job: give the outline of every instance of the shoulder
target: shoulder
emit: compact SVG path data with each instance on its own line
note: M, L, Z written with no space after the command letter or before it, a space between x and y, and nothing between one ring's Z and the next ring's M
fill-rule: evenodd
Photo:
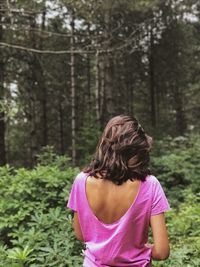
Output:
M147 188L148 188L154 191L159 190L163 187L162 186L158 179L153 175L148 175L145 180L146 189Z
M71 187L71 193L74 194L75 194L80 191L84 190L85 184L85 180L88 174L83 172L81 172L78 174L77 175L74 180Z
M86 173L82 171L83 172L78 173L78 174L75 178L75 180L85 179L83 178L87 177L88 173Z
M148 175L145 180L146 183L154 185L157 184L159 184L159 180L153 175Z
M80 172L75 178L73 184L77 185L78 184L82 183L86 178L89 174L84 172Z

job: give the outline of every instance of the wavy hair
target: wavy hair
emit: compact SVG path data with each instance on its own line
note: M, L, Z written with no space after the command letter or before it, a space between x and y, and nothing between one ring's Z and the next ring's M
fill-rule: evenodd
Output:
M97 146L96 151L91 162L89 166L83 170L96 178L107 179L118 185L122 184L128 180L133 180L135 179L144 181L146 176L150 173L148 166L149 166L149 159L150 161L149 153L152 143L152 138L146 134L145 134L144 130L136 119L133 117L122 115L118 115L120 116L113 117L107 124L100 139L99 143Z

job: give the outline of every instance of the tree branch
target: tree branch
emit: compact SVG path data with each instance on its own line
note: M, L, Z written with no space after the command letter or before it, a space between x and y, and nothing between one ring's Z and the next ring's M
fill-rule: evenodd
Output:
M37 53L42 54L69 54L72 52L69 50L42 50L31 48L21 46L17 45L10 44L2 42L0 42L0 48L6 48L4 47L11 48L22 50L24 51ZM74 50L73 53L78 54L93 54L96 52L94 51L90 51L78 50Z

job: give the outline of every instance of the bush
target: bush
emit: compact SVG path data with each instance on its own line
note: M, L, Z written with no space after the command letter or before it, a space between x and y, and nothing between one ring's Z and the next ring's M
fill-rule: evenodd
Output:
M152 157L152 170L154 174L161 182L166 191L172 205L173 206L178 206L185 198L185 194L184 189L190 186L195 195L199 191L200 185L200 135L193 135L188 137L178 137L174 139L169 138L166 140L157 142L155 146L155 151ZM160 149L159 151L158 146Z
M200 216L199 218L200 210L200 204L199 206L200 195L194 195L188 188L185 192L185 202L179 205L178 210L173 208L171 211L166 214L170 240L171 246L171 254L168 260L164 262L154 262L154 267L181 267L179 266L195 267L200 266Z
M79 265L82 246L75 239L71 226L71 221L72 217L70 211L66 209L66 204L73 179L79 171L77 168L72 168L66 165L65 170L63 167L63 157L61 157L61 162L58 163L58 156L47 166L42 166L46 164L39 164L34 170L27 170L23 168L16 170L8 166L0 168L0 174L1 178L0 183L1 196L0 205L0 237L1 241L0 254L0 266L5 267L30 266L28 267L41 266L70 266Z

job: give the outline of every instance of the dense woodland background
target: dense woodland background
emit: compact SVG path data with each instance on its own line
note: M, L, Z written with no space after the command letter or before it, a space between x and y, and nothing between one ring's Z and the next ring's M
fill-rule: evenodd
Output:
M161 138L167 135L178 136L199 127L200 94L200 6L197 0L134 1L122 0L115 1L109 0L101 1L87 0L59 0L55 1L41 0L36 1L17 0L0 0L0 162L1 166L7 163L17 166L33 167L42 148L48 145L54 147L57 153L70 155L75 163L79 164L82 159L93 152L99 132L111 116L122 113L136 116L144 126L145 130L156 138Z
M75 239L71 226L72 220L72 212L66 209L66 204L74 177L90 159L100 134L106 123L112 116L123 113L137 117L148 134L154 137L154 145L151 154L151 170L161 183L170 202L171 210L166 215L171 247L171 256L166 262L153 262L153 267L200 267L200 178L200 129L200 2L196 0L37 0L0 0L0 196L0 267L82 267L82 253L83 245Z

